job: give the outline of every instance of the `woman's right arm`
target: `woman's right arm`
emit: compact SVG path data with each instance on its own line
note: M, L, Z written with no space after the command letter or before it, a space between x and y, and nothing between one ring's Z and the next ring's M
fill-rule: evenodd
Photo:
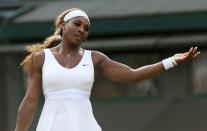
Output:
M36 111L37 106L39 97L41 91L42 79L42 73L43 57L43 52L39 52L39 53L34 54L31 66L32 70L31 71L28 75L27 85L27 89L26 94L18 110L16 126L15 131L28 131L30 127L34 117L34 115Z

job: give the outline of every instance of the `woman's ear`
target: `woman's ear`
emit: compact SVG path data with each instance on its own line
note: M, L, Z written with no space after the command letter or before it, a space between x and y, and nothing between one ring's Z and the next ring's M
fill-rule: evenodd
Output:
M66 26L65 21L62 25L62 32L66 31L65 30L65 24Z

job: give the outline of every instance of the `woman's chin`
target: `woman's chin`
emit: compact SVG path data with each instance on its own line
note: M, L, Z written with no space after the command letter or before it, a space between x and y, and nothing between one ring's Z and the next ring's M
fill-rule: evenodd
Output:
M73 46L75 47L79 47L81 45L81 41L79 40L74 40L72 43Z

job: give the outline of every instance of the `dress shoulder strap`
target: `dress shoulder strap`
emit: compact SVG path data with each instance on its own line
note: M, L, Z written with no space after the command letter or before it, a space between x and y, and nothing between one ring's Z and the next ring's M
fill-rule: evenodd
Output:
M88 63L93 64L91 52L91 50L85 50L84 55L83 63L84 61L84 63Z
M45 56L44 65L44 66L47 65L53 64L52 63L52 59L53 61L51 52L49 48L48 48L44 49Z

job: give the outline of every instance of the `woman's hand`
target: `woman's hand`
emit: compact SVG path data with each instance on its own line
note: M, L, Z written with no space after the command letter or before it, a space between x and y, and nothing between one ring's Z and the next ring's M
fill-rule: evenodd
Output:
M200 53L197 49L197 47L191 47L189 51L188 52L175 54L173 57L178 65L179 64L180 64L188 61L193 59L199 55Z

